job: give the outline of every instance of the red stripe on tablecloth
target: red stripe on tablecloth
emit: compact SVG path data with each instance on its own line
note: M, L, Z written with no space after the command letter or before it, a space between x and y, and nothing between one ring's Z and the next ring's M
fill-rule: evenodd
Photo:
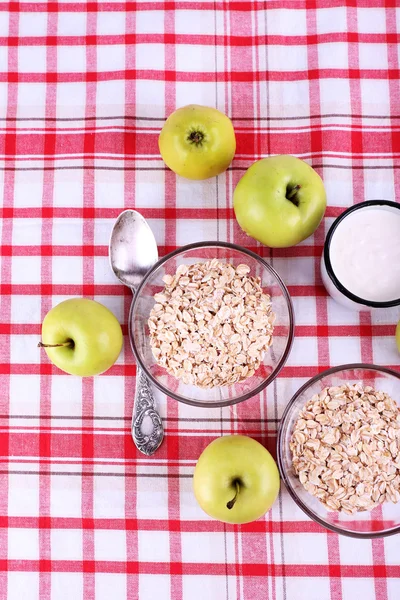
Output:
M121 285L103 284L8 284L0 284L0 293L3 295L64 295L78 296L99 295L115 295L121 293L128 295L128 291L121 292ZM295 297L327 297L327 293L322 285L295 285L293 286L289 285L288 289L291 295Z
M385 545L383 539L374 539L371 541L372 547L372 553L374 569L374 581L376 597L380 599L385 600L388 598L388 594L385 570ZM361 361L368 363L374 363L372 336L372 326L370 313L360 313L360 326L370 330L371 334L361 340ZM378 518L382 518L382 507L379 507L379 514Z
M155 2L136 2L130 1L124 2L90 2L82 3L56 2L40 3L24 2L0 3L0 11L29 12L35 11L46 12L88 12L119 12L143 10L199 10L238 11L242 12L249 11L265 10L265 2L258 0L251 2L243 0L233 1L228 4L221 2L194 2L172 1L160 2L156 0ZM369 8L375 7L394 8L398 5L396 0L346 0L345 5ZM285 8L300 9L315 8L316 4L315 0L285 0ZM282 9L282 0L269 0L268 5L268 10ZM343 0L329 0L329 8L343 7ZM322 0L318 0L316 5L320 8L328 7Z
M127 131L98 127L84 128L70 132L66 130L56 130L25 131L17 128L16 148L9 148L3 143L0 147L0 151L7 159L17 157L20 162L43 156L58 159L57 167L62 167L58 161L75 161L76 166L81 165L82 158L103 161L104 167L112 169L116 167L105 164L105 161L121 162L121 156L128 158L136 158L141 161L141 165L134 165L139 170L144 170L143 161L152 161L154 170L164 170L165 166L160 159L158 140L160 129L142 132L141 130ZM311 157L314 163L318 159L348 160L352 158L390 160L393 136L396 142L400 139L400 130L391 129L387 127L378 129L371 127L373 135L365 137L364 152L350 152L352 134L358 132L360 136L367 131L358 126L342 128L331 125L325 127L314 122L312 127L298 130L294 127L289 131L278 128L269 131L269 136L274 147L274 154L288 154L299 155L304 158ZM237 148L233 168L246 168L256 160L269 154L268 138L261 129L235 130ZM96 154L85 147L85 140L89 134L96 134ZM308 147L310 133L324 138L324 152L320 144ZM51 138L55 150L51 152L44 152L43 139ZM399 150L393 154L399 155ZM376 151L377 145L381 150Z
M138 486L138 481L136 477L126 477L125 484L125 516L128 522L132 519L137 519L137 500L139 491ZM136 562L140 560L139 551L139 527L126 527L126 556L128 561ZM124 208L129 208L132 204L136 181L136 170L124 172ZM125 376L124 381L124 398L125 414L132 415L133 405L136 383L136 378ZM125 114L134 113L137 102L136 91L136 83L132 81L125 81ZM138 573L128 573L126 584L126 600L135 600L140 597L139 578ZM132 469L128 461L133 451L131 429L129 435L125 437L124 450L124 456L126 463L126 473ZM133 136L126 133L124 140L124 153L136 153L137 141L137 136ZM127 11L125 18L125 32L135 31L136 23L136 11ZM127 64L131 65L136 69L136 50L134 44L125 46ZM124 314L124 319L127 324L129 317L129 310L132 299L131 292L129 295L125 295L123 300ZM126 339L123 350L125 365L132 361L132 356L130 347ZM136 451L135 467L140 464L140 453Z
M247 46L251 47L281 45L289 46L314 45L325 43L331 44L340 42L349 43L355 42L373 44L396 44L400 42L400 36L397 32L389 33L358 33L354 31L293 35L287 36L275 34L260 34L252 36L244 35L179 34L146 33L104 34L95 36L71 35L37 36L0 37L0 46L77 46L81 45L90 46L115 45L156 44L173 44L202 45L240 47ZM134 63L129 59L128 64L132 65ZM259 71L258 64L255 71Z
M285 555L285 540L283 524L283 506L282 497L284 492L281 487L278 499L279 515L280 524L279 529L280 555L283 573L281 583L281 595L286 600L286 586ZM273 383L273 410L274 420L278 421L279 417L278 408L278 393L276 379ZM268 128L266 133L265 140L267 155L271 155L274 141L271 135L271 128ZM270 102L270 83L266 82L266 111L269 116L271 111ZM274 267L274 257L277 257L279 252L274 249L270 249L268 259ZM269 541L272 557L274 546L274 536L270 535ZM267 33L269 23L268 12L265 12L265 25ZM269 70L269 56L267 47L266 56L266 69ZM277 584L277 579L274 569L274 592L276 592ZM266 403L266 410L268 411L270 403ZM317 122L317 127L320 125Z
M254 99L254 87L250 85L243 85L237 74L239 70L251 73L256 68L253 63L252 48L248 47L241 48L228 46L227 51L228 68L223 72L230 72L233 77L225 79L229 92L231 109L229 114L233 117L242 112L248 118L253 118L256 109ZM233 526L234 538L234 557L235 562L234 571L236 578L236 598L248 597L247 588L252 585L243 577L242 567L246 552L246 542L242 535L241 529ZM227 16L224 33L228 35L237 31L245 30L253 33L252 24L254 15L250 13L242 14L232 11ZM240 432L240 420L244 413L245 407L238 405L235 414L235 421L234 425ZM241 233L236 223L233 223L232 241L237 244L241 243L240 237ZM250 137L248 151L251 153L255 151L255 138ZM261 582L262 594L266 597L267 580ZM239 177L238 173L232 173L233 186L235 186ZM252 536L248 541L253 553L255 540ZM224 571L229 573L229 562ZM233 165L235 165L237 159L234 159ZM216 80L220 81L217 73Z
M49 363L40 364L22 363L0 363L0 375L22 374L27 375L46 375L50 376L64 374L56 367ZM324 366L284 366L278 377L293 378L309 378L314 376L318 373L332 365ZM113 365L106 373L105 376L119 376L123 375L130 376L135 376L137 367L133 364L124 365ZM384 366L394 370L399 371L399 364L385 364Z
M374 577L375 593L380 600L387 600L388 596L388 591L385 577L379 577L379 572L377 567L385 564L384 540L380 539L375 539L371 541L375 579ZM351 105L354 112L362 111L363 101L360 78L350 80ZM356 203L358 198L363 199L365 195L364 179L358 170L353 173L353 192ZM361 355L362 361L373 363L373 346L371 337L361 338ZM353 131L352 138L351 148L353 152L363 152L367 141L365 136L360 132ZM359 45L356 43L348 46L349 50L349 63L360 69L359 49ZM358 29L358 18L356 7L347 9L347 23L350 28ZM360 313L360 326L371 327L371 315Z
M221 532L225 530L232 531L234 526L207 519L201 520L190 520L138 519L92 518L94 519L66 517L34 517L0 516L0 528L37 529L80 529L113 530L168 531L173 530L188 533L206 533ZM239 527L244 533L277 534L281 531L285 534L304 534L314 533L326 534L325 530L312 520L296 521L286 520L280 521L276 520L272 521L259 520ZM370 565L371 573L374 566Z
M98 471L92 473L92 466L96 465L94 458L106 460L119 459L123 455L127 437L129 437L129 430L125 430L122 435L111 431L107 434L101 433L95 427L71 431L62 435L53 432L57 425L50 430L48 426L38 432L26 432L21 440L20 431L12 431L10 435L10 454L19 458L23 465L25 457L38 457L38 447L40 451L39 455L41 459L47 458L51 459L43 462L43 468L39 469L41 474L46 475L50 470L46 468L54 459L67 457L78 460L82 455L84 459L85 473L90 480L97 476L108 476L113 473L117 476L123 476L119 468L113 469L111 463L106 472ZM201 432L197 429L194 436L188 428L178 431L169 430L169 446L161 447L156 457L161 461L167 461L164 467L171 468L165 475L173 479L190 476L187 471L182 472L177 468L176 461L191 461L192 466L207 444L215 438L215 429L205 429ZM276 425L269 432L268 445L272 452L276 442ZM51 470L55 475L57 471L68 473L72 476L79 475L80 471L59 468ZM131 443L127 456L129 458L139 457L135 448ZM10 463L10 471L27 470L18 466ZM252 437L261 441L260 433L251 430ZM53 436L57 436L57 444L51 444ZM178 459L177 446L182 444ZM223 433L231 433L227 427ZM232 433L241 433L236 430L232 429ZM178 518L175 513L170 518ZM136 473L130 472L131 477ZM69 463L65 462L66 468ZM174 406L179 406L174 402Z
M85 117L92 117L96 115L96 93L97 89L96 80L90 76L97 68L96 48L92 46L86 46L86 69L89 76L86 81L85 112ZM82 474L82 497L81 504L83 517L92 519L94 515L94 479L90 468L88 477ZM95 204L95 172L91 168L95 161L89 158L84 161L90 169L84 171L83 180L83 207L89 209L93 208ZM84 378L82 382L82 414L90 418L94 413L94 378ZM95 559L95 543L94 530L83 530L83 562L88 564ZM95 578L93 570L83 568L83 595L86 600L95 600ZM83 256L83 271L85 279L93 291L87 295L93 299L94 291L94 261L92 256ZM80 439L82 456L90 458L95 456L94 435L91 433L82 435ZM86 218L83 222L83 244L90 246L94 244L94 221ZM97 134L87 132L84 138L84 152L90 155L97 151ZM91 12L87 14L86 34L95 36L97 31L97 16Z
M160 562L154 563L142 561L103 561L47 560L0 560L0 570L7 568L12 572L58 572L109 573L169 574L173 576L178 575L193 574L193 569L196 575L225 575L226 565L221 563L196 563L195 567L190 563L174 562L166 563ZM284 569L288 577L329 577L331 570L336 572L340 569L343 578L361 578L372 577L376 574L380 575L383 571L378 568L365 565L316 565L306 564L302 565L294 564L259 564L254 563L239 565L244 577L266 577L273 567L277 576L281 577ZM395 578L400 577L400 567L396 565L387 565L386 570L386 578ZM227 564L228 575L236 575L237 564Z
M47 476L50 471L49 465L42 467L39 477L39 514L46 516L51 514L51 477ZM51 381L48 377L41 375L40 380L40 414L50 414L52 406L52 386ZM46 171L43 176L43 191L42 206L51 210L54 192L54 171ZM39 529L39 553L40 561L51 560L51 543L50 532L45 529ZM56 105L55 100L57 92L55 83L50 82L46 83L46 117L54 118L56 114ZM39 578L39 595L42 600L51 600L51 574L45 570L40 569ZM52 436L41 429L43 422L40 418L40 426L38 444L39 456L49 456L51 452L51 446ZM52 260L50 255L41 255L41 281L52 282ZM57 48L49 46L46 50L46 72L57 72ZM52 231L52 222L45 219L42 223L41 242L43 246L51 245L53 240ZM44 154L51 157L54 153L56 148L56 135L52 134L44 137L42 141ZM57 14L47 13L47 35L57 35ZM43 320L45 316L52 307L51 297L44 295L41 299L41 319ZM47 362L47 356L40 352L40 362Z
M3 206L12 212L15 186L15 174L12 170L4 174ZM3 473L0 478L0 513L6 516L9 512L9 476ZM7 375L0 373L1 399L1 411L8 414L10 410L10 379ZM9 85L7 91L7 118L15 118L17 114L17 103L18 91L16 85ZM10 258L4 257L1 262L1 282L12 282L12 263ZM8 561L6 560L0 574L0 592L5 598L8 594ZM2 222L2 244L12 244L12 221L7 219ZM1 299L1 313L2 319L11 320L12 300L11 295ZM18 48L8 48L7 65L8 69L16 70L18 63ZM8 558L9 553L8 532L6 528L0 534L0 542L2 555ZM10 338L3 341L1 351L1 360L10 363L11 355ZM18 34L19 14L9 14L9 34L14 35ZM14 154L16 146L16 136L13 132L5 135L5 149ZM9 437L6 432L2 441L5 455L9 455Z
M228 73L198 72L192 73L169 70L136 70L132 69L112 71L91 72L35 73L23 73L15 71L0 72L0 83L74 83L81 82L85 83L106 81L125 80L152 80L170 82L200 82L205 83L212 82L252 83L270 81L310 81L324 79L340 79L359 80L359 78L375 80L388 79L398 79L400 75L400 69L364 69L360 70L352 68L343 69L337 68L325 68L306 71L263 71L257 72L235 71Z
M1 133L18 133L18 149L23 150L15 155L5 154L6 159L11 156L20 161L25 160L25 155L36 152L41 157L41 149L36 139L40 136L55 135L60 138L67 139L70 147L62 152L62 147L56 154L57 160L69 160L90 157L82 152L80 141L83 133L97 133L102 134L103 150L99 156L92 155L100 160L108 160L121 161L121 156L112 154L109 141L103 134L114 134L113 139L118 142L123 135L125 142L130 141L126 145L124 155L129 156L139 155L141 160L146 160L145 153L152 160L159 158L158 147L158 137L164 119L158 127L129 126L125 123L127 119L123 117L109 117L110 120L118 119L125 122L118 125L104 125L100 117L94 125L88 125L89 121L82 119L82 125L74 127L63 127L61 132L57 127L43 126L24 127L21 125L13 127L9 125L0 128ZM273 125L266 119L270 127L261 126L247 127L236 125L235 130L238 150L235 155L236 159L241 156L255 157L260 155L263 147L259 146L256 152L246 154L246 143L252 133L256 136L263 134L274 135L279 141L278 134L289 133L303 136L311 131L321 129L328 139L329 145L323 153L313 155L317 157L341 157L346 156L346 150L337 143L337 136L346 134L354 130L381 134L378 139L385 140L384 134L395 134L396 141L399 128L395 117L393 125L360 124L311 122L303 127L297 125L297 118L293 118L292 126ZM137 148L141 151L135 152L136 145L129 134L147 134L149 142L144 145L143 140ZM383 148L378 152L355 153L361 158L387 158ZM31 120L28 118L17 120L22 123ZM54 122L50 119L43 119L44 123ZM233 123L241 119L232 117ZM11 120L1 119L7 124ZM338 149L336 154L330 147ZM380 115L372 118L381 119ZM262 118L255 118L255 123ZM114 140L114 147L119 145ZM397 155L397 151L389 154ZM32 117L32 122L38 121ZM289 148L292 140L288 142ZM44 161L48 158L44 155ZM266 155L270 154L268 149Z
M240 566L244 563L262 562L264 563L273 562L267 552L268 535L266 540L262 535L247 536L238 528L234 528L235 534L235 552L238 565L238 575L236 585L237 597L246 600L252 600L258 596L269 600L273 595L274 584L270 571L262 581L244 577ZM257 86L244 86L239 82L233 82L231 86L231 116L239 115L245 105L245 115L249 117L257 117L261 114L260 91ZM229 45L229 59L232 71L240 70L248 72L260 72L260 60L257 47L251 43L249 46L241 47L233 45ZM258 23L252 13L241 14L232 11L229 16L227 31L232 34L243 31L251 32L251 39L256 38ZM237 143L236 153L239 154L243 151L254 156L257 152L261 155L262 147L261 135L257 130L253 136L241 136L240 132L236 137ZM236 423L234 423L235 432L248 434L247 428L243 430L241 421L250 407L243 404L236 407ZM263 394L252 402L252 414L261 419L261 404L263 400ZM234 227L234 243L240 243L238 238L239 232ZM263 426L262 435L265 439L265 431Z
M226 218L231 206L233 171L227 171L223 177L225 178L225 192L223 195L219 193L219 184L221 177L216 177L217 230L217 238L232 242L232 230L231 223ZM232 106L232 89L228 82L224 82L223 86L222 100L219 91L221 87L216 80L215 85L216 105L221 107L227 115L232 115L233 111ZM225 579L226 595L229 596L228 562L231 560L232 550L230 549L228 559L228 542L232 540L232 536L227 537L227 527L224 523L224 548L225 570ZM230 16L226 10L218 21L218 14L214 16L215 28L216 32L219 23L220 28L222 19L222 32L225 36L230 34ZM223 46L223 69L227 72L230 68L230 50L228 46ZM229 428L232 429L235 425L235 413L229 410ZM233 538L233 551L236 560L238 549L236 535ZM224 236L219 225L220 221L225 223L226 231ZM224 428L222 420L223 408L220 412L221 424L221 436L224 432ZM239 585L237 579L235 585L236 590ZM216 8L216 1L214 0L214 11ZM216 51L216 62L218 59L218 54Z
M2 256L76 256L81 257L108 256L108 246L98 245L43 245L10 245L2 245L0 249ZM323 245L317 245L313 246L302 246L296 249L285 249L275 250L275 254L277 258L318 257L322 256ZM160 256L164 256L176 248L172 246L159 246ZM249 249L253 250L262 255L268 260L267 250L248 245Z
M170 590L171 598L180 598L183 594L182 570L173 566L176 561L179 565L182 560L182 543L180 530L169 531L169 539L170 564L168 570L170 577ZM173 245L177 243L176 213L176 175L166 170L164 179L165 195L165 204L170 209L175 218L165 222L165 237L166 243ZM180 488L178 479L169 478L167 483L168 489L168 518L180 520ZM179 435L174 439L167 435L159 451L164 451L169 459L175 460L180 457L181 445ZM172 113L176 106L176 90L171 78L165 78L165 110L166 116ZM176 53L175 44L165 45L165 70L171 72L175 72L176 66ZM175 35L175 11L166 11L164 17L164 32L168 35ZM167 402L167 417L177 417L179 413L179 407L177 403ZM173 467L168 467L168 474L173 474L175 470Z
M390 107L391 121L392 127L395 121L394 114L398 114L398 109L399 105L398 100L400 97L400 80L391 80L388 82L390 97ZM393 6L387 8L386 13L386 30L388 34L397 33L397 27L399 10L397 7L397 13L395 7ZM399 68L399 62L398 45L388 44L387 48L389 65L393 66L395 68ZM394 199L400 199L400 172L396 170L393 171L394 187ZM374 575L384 577L386 576L386 571L382 565L379 565L379 571ZM398 143L395 132L393 132L392 139L393 148L398 148ZM383 548L380 554L380 559L387 559Z
M329 351L329 345L327 334L321 331L317 339L318 357L318 363L321 367L330 364ZM328 560L330 567L334 564L340 564L339 542L337 534L331 535L327 533ZM321 111L321 102L319 82L311 80L309 84L309 90L310 112L319 114ZM330 569L330 594L331 600L342 600L342 590L340 576L340 571L338 576L337 572ZM317 323L328 323L328 310L326 297L321 296L316 298L316 319ZM316 128L310 134L310 143L313 152L322 152L323 147L322 132L321 128ZM314 46L307 46L308 62L308 69L318 72L319 66L318 47ZM317 21L316 8L317 4L315 1L313 9L308 11L307 16L307 30L308 34L315 35L317 31ZM322 245L325 237L325 220L315 234L316 242ZM315 261L314 271L315 283L321 283L320 269L318 261ZM322 168L320 174L323 179L324 174Z
M9 244L0 246L0 256L66 256L89 257L108 257L108 246L102 245L85 244L79 245L52 245L48 244L34 245L15 245ZM319 238L315 245L283 249L275 249L274 254L275 258L290 258L294 259L302 257L313 257L319 259L322 255L324 238ZM254 245L247 244L248 248L264 258L268 262L270 262L269 258L270 251L266 248L261 248ZM163 256L176 249L174 246L163 246L159 245L159 257Z
M94 219L99 218L116 219L125 206L119 208L103 207L52 207L51 209L47 207L25 207L5 206L0 208L0 218L41 218L46 219L61 218ZM200 211L197 207L189 208L164 206L163 208L150 208L138 205L138 209L146 219L163 219L168 220L176 218L179 219L218 219L218 208L205 208ZM325 217L336 218L346 209L343 207L327 206ZM224 219L235 219L233 208L230 206L225 208ZM176 248L176 241L172 246L163 246L170 251ZM247 246L253 241L249 238L247 238ZM300 252L303 246L297 246L296 249ZM258 248L258 253L268 249ZM277 252L286 251L283 249Z
M392 126L392 147L394 149L399 147L399 142L396 136L396 132L393 128L395 121L394 115L398 114L399 110L400 86L400 79L395 80L389 80L388 85L389 85L391 126ZM397 34L397 25L399 12L399 8L395 9L394 6L389 6L386 11L386 31L387 35ZM389 65L395 68L399 68L399 46L395 44L387 44L388 62ZM394 191L393 198L400 202L400 173L396 170L393 171L394 185Z

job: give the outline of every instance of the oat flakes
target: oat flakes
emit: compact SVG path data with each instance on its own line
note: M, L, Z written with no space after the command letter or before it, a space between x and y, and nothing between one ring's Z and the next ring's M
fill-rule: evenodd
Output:
M164 275L165 288L161 292L154 295L155 303L148 322L152 352L158 364L183 382L205 388L228 385L244 380L253 375L260 365L264 354L272 344L273 324L275 319L269 295L265 293L260 284L260 278L249 276L250 268L244 264L233 266L214 259L203 263L179 266L175 275Z
M400 498L400 410L397 404L388 394L360 384L346 385L327 388L310 399L301 411L295 424L290 443L294 471L305 489L319 499L328 510L342 511L348 514L369 510L386 501L397 503Z

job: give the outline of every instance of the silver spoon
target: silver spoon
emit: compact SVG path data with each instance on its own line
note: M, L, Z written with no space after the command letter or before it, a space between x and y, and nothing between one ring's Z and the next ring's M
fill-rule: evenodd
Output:
M109 247L109 256L111 267L118 280L131 289L133 294L148 271L158 261L158 249L153 233L145 219L135 210L126 210L120 214L115 223L111 235ZM141 369L137 366L136 390L135 392L131 431L133 440L138 450L149 456L157 450L163 440L164 434L162 420L155 407L155 400L152 386Z

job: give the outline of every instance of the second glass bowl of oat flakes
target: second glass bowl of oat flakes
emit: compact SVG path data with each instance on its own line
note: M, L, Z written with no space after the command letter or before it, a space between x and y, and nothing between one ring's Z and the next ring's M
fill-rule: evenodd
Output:
M387 394L400 407L400 373L379 366L363 364L348 364L326 370L311 379L297 391L286 407L281 420L278 435L277 447L278 463L281 477L294 501L308 516L321 525L337 533L362 539L387 536L400 532L400 502L384 502L372 510L367 510L350 514L327 509L317 498L304 488L295 472L291 444L292 436L301 412L307 403L318 396L327 388L336 388L356 384ZM400 439L398 435L398 420L393 427L392 436L396 440L396 444L400 449ZM314 465L318 466L318 448L308 455ZM325 483L333 482L334 476L326 478ZM359 460L352 451L350 460ZM332 445L331 441L326 440L327 448ZM387 486L391 481L392 475L388 477ZM359 452L358 447L358 455L369 465ZM393 458L398 455L395 447ZM354 493L360 493L356 486ZM338 411L334 405L331 410ZM305 451L309 451L304 443ZM363 428L368 426L363 422ZM374 437L379 441L379 435ZM319 448L323 448L322 443ZM388 452L387 447L384 452Z
M273 381L287 360L293 340L294 328L293 308L289 293L284 283L274 269L265 261L254 253L236 245L222 242L203 242L185 246L159 260L144 278L134 297L131 308L129 324L129 332L132 348L138 363L151 381L164 393L181 402L195 406L216 407L231 405L245 400L259 393ZM174 276L178 268L182 265L190 266L196 263L206 263L216 258L220 263L229 264L236 268L240 265L246 265L250 269L248 275L260 279L260 285L265 293L270 295L272 308L275 318L272 344L264 354L260 366L253 374L242 381L226 385L204 388L186 383L170 374L162 367L157 364L152 352L148 322L150 315L155 303L154 295L161 292L165 285L163 278L167 275Z

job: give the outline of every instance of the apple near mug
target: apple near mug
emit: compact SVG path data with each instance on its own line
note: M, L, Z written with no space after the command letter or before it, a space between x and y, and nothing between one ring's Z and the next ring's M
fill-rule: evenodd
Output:
M280 155L262 159L252 164L239 181L234 191L233 200L235 215L239 225L249 236L271 248L284 248L296 245L313 234L324 216L326 205L326 194L322 180L318 173L304 161L292 155Z

